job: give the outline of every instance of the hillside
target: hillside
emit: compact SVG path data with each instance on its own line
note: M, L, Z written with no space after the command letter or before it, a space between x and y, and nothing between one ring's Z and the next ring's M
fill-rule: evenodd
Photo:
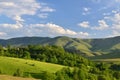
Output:
M54 73L59 70L63 68L64 67L66 66L62 66L60 65L54 64L43 62L31 60L21 59L17 58L5 57L1 57L0 55L0 69L1 73L9 75L13 75L14 73L17 69L21 69L23 72L24 73L28 73L33 77L34 77L38 74L44 71L51 72L49 73Z
M91 44L93 48L90 50L95 51L108 51L118 49L120 49L120 36L111 38L97 39L93 39L93 41L89 44Z
M5 51L4 55L0 56L0 77L1 77L0 79L5 79L10 78L13 80L18 80L23 79L27 80L28 77L32 79L33 78L45 80L115 80L113 79L118 80L120 79L120 72L119 74L120 68L120 64L115 64L117 63L112 64L97 62L93 62L77 54L72 54L64 51L64 49L60 47L56 46L43 46L31 45L31 46L19 49L17 48L9 48ZM19 78L22 77L27 77L26 79L24 78ZM10 76L3 76L5 75L12 75ZM23 55L24 56L20 57L22 53ZM6 56L12 56L10 57L4 57ZM12 76L17 76L15 77L10 77ZM12 58L15 57L17 58ZM43 61L45 62L40 62ZM60 64L62 65L57 65ZM30 54L31 52L31 56ZM37 54L34 54L35 53ZM38 60L40 61L37 61ZM50 63L47 63L48 62ZM55 63L57 64L54 64ZM63 66L64 65L66 66Z
M120 48L120 37L118 36L119 37L115 37L100 39L88 39L72 38L64 36L60 36L58 37L53 38L45 37L25 37L13 38L5 40L1 39L0 42L1 45L5 46L9 45L14 46L19 46L34 45L38 44L43 45L54 45L63 47L64 49L70 52L81 54L81 55L89 57L87 56L94 56L99 55L112 53L110 52L114 50L119 50Z
M33 45L37 45L35 44L39 45L37 44L44 45L53 45L60 46L67 50L71 52L79 53L83 55L92 56L94 55L92 54L90 49L91 47L92 46L81 39L73 38L62 36L60 37L51 38L45 37L25 37L15 38L4 40L0 40L0 44L4 46L10 45L13 46L24 46L32 44Z

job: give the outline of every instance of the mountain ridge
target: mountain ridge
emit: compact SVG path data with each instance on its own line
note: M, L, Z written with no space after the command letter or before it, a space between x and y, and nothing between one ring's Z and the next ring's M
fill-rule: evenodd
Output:
M85 56L93 56L105 54L112 53L110 52L117 49L118 51L120 48L120 36L108 38L91 39L84 39L76 38L72 38L65 36L59 36L57 37L52 38L48 37L19 37L8 39L0 39L0 45L5 46L9 45L14 46L20 46L35 45L54 45L62 47L66 50L73 53L77 53L82 55Z

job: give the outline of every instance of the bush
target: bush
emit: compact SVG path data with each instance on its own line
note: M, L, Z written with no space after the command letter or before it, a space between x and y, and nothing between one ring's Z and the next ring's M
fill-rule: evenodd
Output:
M2 70L0 70L0 74L2 74Z
M23 75L23 71L21 69L17 69L15 73L12 75L15 76L22 77Z

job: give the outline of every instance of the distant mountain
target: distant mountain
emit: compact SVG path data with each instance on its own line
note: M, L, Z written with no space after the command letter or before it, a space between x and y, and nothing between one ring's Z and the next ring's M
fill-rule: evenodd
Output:
M0 39L0 44L3 46L11 45L12 46L24 46L32 44L33 45L39 45L37 44L44 45L54 45L63 47L64 49L70 52L81 54L81 55L89 57L87 56L96 56L104 54L110 54L108 53L114 54L114 52L112 51L119 50L120 50L120 36L116 37L109 38L99 39L88 39L72 38L64 36L60 36L58 37L53 38L45 37L23 37L13 38L5 40L4 39Z

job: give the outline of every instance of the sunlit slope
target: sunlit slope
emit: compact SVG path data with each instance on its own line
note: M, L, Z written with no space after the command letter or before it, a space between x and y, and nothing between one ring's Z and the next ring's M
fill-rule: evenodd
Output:
M0 57L0 69L2 73L6 74L13 75L16 70L19 69L20 69L24 72L33 73L42 73L40 72L45 71L53 73L59 70L65 66L63 66L55 64L47 63L38 61L30 60L16 58L6 57Z

